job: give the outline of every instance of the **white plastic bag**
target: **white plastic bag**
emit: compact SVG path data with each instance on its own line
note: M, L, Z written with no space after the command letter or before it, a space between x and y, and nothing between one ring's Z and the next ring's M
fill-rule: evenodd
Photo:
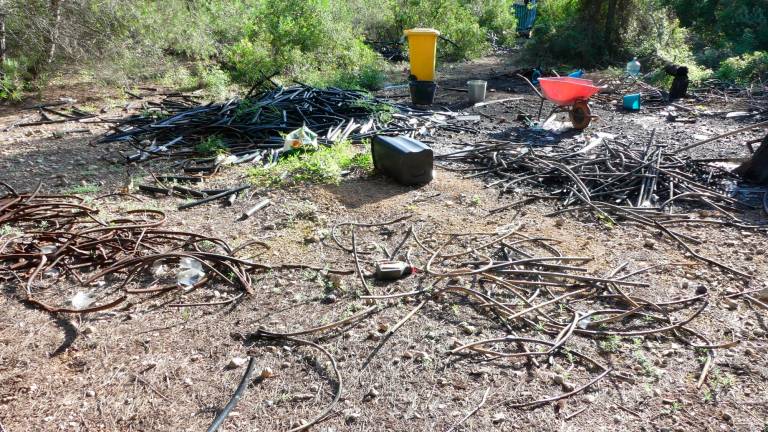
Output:
M312 131L305 126L304 126L291 132L285 137L283 150L287 151L296 149L309 147L316 150L318 146L317 138L317 134Z

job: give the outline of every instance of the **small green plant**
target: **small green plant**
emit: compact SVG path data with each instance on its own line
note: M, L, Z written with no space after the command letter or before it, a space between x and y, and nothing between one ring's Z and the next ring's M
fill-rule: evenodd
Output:
M732 376L718 369L714 369L709 379L708 388L704 392L705 402L707 397L709 393L710 400L722 393L726 392L733 387L735 381Z
M11 226L10 224L4 224L0 226L0 237L1 237L9 235L21 234L22 232L16 228Z
M77 186L75 186L65 191L66 194L89 194L98 192L102 189L100 185L87 183Z
M181 313L182 320L186 322L187 320L188 322L191 316L191 312L190 308L185 308L182 308Z
M210 136L203 139L195 146L195 151L203 155L210 156L215 156L228 153L228 149L219 136L213 135L215 136Z
M645 375L651 377L656 377L659 375L658 370L654 367L652 362L646 357L644 353L638 350L633 351L633 355L636 360L643 370Z
M8 100L16 102L20 101L22 98L22 91L24 86L24 82L22 78L23 68L18 60L11 59L6 59L0 66L0 100Z
M164 119L168 117L168 114L164 112L159 109L143 109L141 112L142 117L149 118L153 120L160 120Z
M566 358L572 365L575 361L575 357L571 351L565 348L563 352L566 357ZM567 372L566 371L563 375L567 378L569 378L571 373Z
M374 116L382 123L388 123L393 119L393 114L397 112L396 108L389 104L376 102L371 100L359 100L352 105L353 107L362 108Z
M670 415L674 415L675 414L682 408L682 404L678 401L673 401L669 408L666 412Z
M609 335L603 340L598 343L600 349L605 352L612 353L616 353L619 351L621 344L621 337L614 335Z
M198 246L202 251L209 252L213 251L216 247L216 244L209 240L204 240L200 242L199 241Z
M343 171L356 170L368 173L373 170L373 164L370 152L358 152L350 142L341 142L329 147L321 146L317 151L304 151L300 150L283 158L276 164L267 168L261 167L252 168L249 172L252 183L261 186L280 186L286 184L314 183L323 184L339 184Z
M456 304L452 304L451 307L451 313L455 316L459 316L460 310L459 306Z
M603 213L597 213L597 218L599 222L603 224L607 229L612 229L616 226L615 225L614 221L607 215Z
M212 96L219 99L224 98L231 83L229 75L217 66L213 65L209 65L205 66L200 66L198 72L200 87L207 89Z

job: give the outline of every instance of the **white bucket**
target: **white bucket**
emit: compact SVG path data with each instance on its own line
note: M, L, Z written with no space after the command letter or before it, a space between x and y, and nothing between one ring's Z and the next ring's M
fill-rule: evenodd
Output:
M471 80L467 82L468 90L469 102L473 104L481 102L485 100L486 94L487 81L481 80Z

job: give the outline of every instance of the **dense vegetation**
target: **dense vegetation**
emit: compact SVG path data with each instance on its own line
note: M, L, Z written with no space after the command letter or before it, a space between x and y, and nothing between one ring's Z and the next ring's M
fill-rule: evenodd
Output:
M501 44L513 44L515 21L510 11L512 0L438 0L426 2L415 0L281 0L168 0L161 2L142 0L127 2L116 0L0 0L0 13L4 13L7 41L0 98L18 98L21 81L37 86L67 66L92 74L95 79L111 84L124 84L149 79L160 79L164 84L185 87L203 86L215 89L226 87L231 81L249 84L276 73L283 77L318 84L343 83L348 86L375 87L382 82L383 59L365 42L372 39L399 42L404 29L417 26L437 27L453 44L441 43L441 53L448 59L473 58L485 52L490 38Z
M653 68L667 62L689 65L694 81L709 77L714 73L720 78L731 81L749 81L767 78L768 66L768 2L760 0L545 0L539 3L539 18L535 36L526 46L528 61L546 64L568 64L582 67L619 65L637 55L645 65Z
M7 42L0 45L0 99L19 99L23 88L37 88L62 72L77 73L108 84L127 85L144 80L155 80L172 87L206 87L217 93L233 83L252 84L271 74L316 84L336 84L374 88L383 82L384 59L374 50L375 42L400 42L403 29L420 26L438 28L450 42L440 41L440 60L470 59L486 53L492 44L512 47L520 42L515 36L516 20L511 10L512 0L162 0L0 0L0 38ZM587 67L619 65L636 55L651 68L665 61L689 64L696 79L714 75L729 81L749 81L766 78L768 66L768 1L758 0L539 0L539 16L533 38L525 43L524 53L528 63Z

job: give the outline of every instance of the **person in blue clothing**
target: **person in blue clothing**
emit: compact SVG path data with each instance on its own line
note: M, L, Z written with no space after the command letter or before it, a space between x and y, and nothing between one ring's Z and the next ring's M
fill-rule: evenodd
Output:
M520 37L530 38L532 34L533 26L536 16L536 0L518 0L518 2L513 5L518 22L517 27L517 32Z

